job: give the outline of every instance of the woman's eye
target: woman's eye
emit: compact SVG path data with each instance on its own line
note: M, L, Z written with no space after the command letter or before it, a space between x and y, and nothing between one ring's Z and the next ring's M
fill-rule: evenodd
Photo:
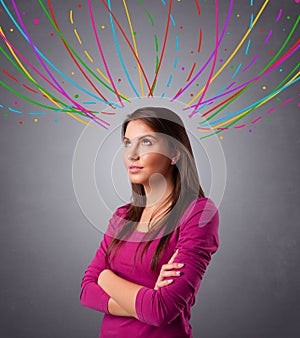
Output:
M130 145L130 141L124 141L124 147L129 147Z
M148 139L143 139L142 142L142 144L147 146L152 145L152 142Z

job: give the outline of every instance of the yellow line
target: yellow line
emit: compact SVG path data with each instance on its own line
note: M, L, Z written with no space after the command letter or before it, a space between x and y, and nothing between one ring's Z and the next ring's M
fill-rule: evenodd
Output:
M74 32L80 44L82 44L82 42L76 29L77 28L74 28Z
M124 6L128 21L132 38L133 41L135 54L138 59L139 57L137 49L136 42L133 30L132 25L129 14L128 9L126 4L126 0L123 0L123 2ZM142 73L139 62L138 65L138 69L140 81L140 84L142 97L144 97L144 89L143 84Z
M87 51L88 50L84 50L84 52L88 58L91 63L95 62L93 60Z
M221 123L216 126L210 128L210 130L212 130L220 127L221 126L225 125L245 115L250 111L251 111L253 107L246 111L236 116L231 119ZM254 108L256 109L270 100L275 96L279 94L281 91L285 89L286 88L284 88L267 98L263 101L256 107ZM283 87L287 85L300 75L300 70L295 76L286 83ZM200 132L206 132L209 130L200 130Z
M30 74L23 65L21 61L20 61L18 57L15 53L11 46L5 40L5 42L9 49L11 53L19 65L20 67L29 78L36 84L38 84L37 82ZM59 104L46 93L40 88L37 89L44 95L55 105L60 109L62 109L62 106ZM79 118L73 114L69 112L67 112L68 115L82 123L86 125L87 123ZM0 26L0 31L3 36L5 36L5 35L1 27Z
M96 69L99 74L106 80L106 82L110 84L110 80L106 77L104 73L102 72L101 71L98 67L97 69Z
M254 27L256 23L260 17L263 11L267 5L269 1L270 0L266 0L259 12L255 18L251 26L246 33L234 51L231 55L226 61L216 74L212 77L210 84L216 79L216 78L223 70L232 59L238 51ZM203 91L205 87L205 85L193 98L190 102L187 103L185 107L187 107L191 105L201 94Z
M73 12L74 11L70 10L70 20L73 26L74 23L73 20Z

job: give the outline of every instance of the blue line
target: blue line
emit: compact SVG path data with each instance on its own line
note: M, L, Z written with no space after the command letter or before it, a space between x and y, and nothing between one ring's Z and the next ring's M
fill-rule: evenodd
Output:
M293 84L297 81L300 80L300 76L298 77L290 83L285 85L277 90L274 94L274 92L272 92L268 95L258 101L232 114L222 118L218 120L202 126L209 126L215 124L216 124L225 120L228 118L234 117L235 116L251 108L260 103L271 96L273 96L275 93L275 96L280 92Z
M97 102L90 102L86 101L88 102L82 102L82 104L93 105L97 104L95 103Z
M235 72L232 76L232 79L234 79L234 78L237 74L242 65L242 63L240 63L240 64L237 68Z
M170 14L170 18L174 27L176 27L176 24L174 19L172 15L173 14Z
M165 5L166 5L166 2L163 0L160 1Z
M47 113L44 112L29 112L30 115L43 115Z
M167 87L170 87L170 84L172 80L173 76L171 75L170 75L167 85Z
M112 102L110 102L106 101L99 97L89 92L83 88L78 85L68 77L62 72L50 61L43 55L37 47L33 44L35 49L40 56L54 69L62 76L68 81L80 90L84 92L88 95L93 97L99 101L100 101L106 104L110 104L115 106L119 108L121 108L122 107ZM20 27L5 4L3 0L0 0L2 5L13 22L19 31L23 36L28 43L30 44L30 43L26 35Z
M0 108L4 108L4 106L2 105L0 105Z
M250 6L253 6L253 0L250 0Z
M208 104L204 103L206 104L201 104L197 110L195 111L198 112L206 106Z
M175 39L177 40L175 40L176 44L176 51L178 51L179 47L179 40L177 34Z
M174 68L178 67L177 66L178 61L178 57L176 57L174 63Z
M245 54L248 55L248 53L250 46L251 41L249 38L248 43L246 49Z
M250 22L250 29L252 29L253 23L254 15L255 14L251 13Z
M162 99L165 95L165 93L162 93L161 96Z
M122 66L123 69L126 75L128 81L133 90L138 98L140 98L140 96L133 84L130 77L125 65L119 46L117 39L115 30L113 20L111 13L110 14L110 19L113 36L116 47ZM108 6L111 11L111 4L110 0L108 0Z
M9 107L8 106L8 110L14 112L19 113L17 114L22 114L22 112Z

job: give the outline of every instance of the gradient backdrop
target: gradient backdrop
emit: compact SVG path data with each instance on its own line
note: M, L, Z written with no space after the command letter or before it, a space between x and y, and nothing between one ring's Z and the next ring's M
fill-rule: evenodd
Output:
M124 0L100 1L0 0L0 65L1 191L0 236L1 270L0 289L1 309L0 338L25 338L98 337L102 314L80 306L79 298L81 277L100 243L110 214L130 197L129 184L121 160L119 126L124 117L138 105L163 105L175 109L185 122L193 143L202 185L207 195L217 203L220 213L220 248L214 256L201 285L191 319L195 338L297 338L300 332L299 279L299 223L300 187L299 152L300 148L299 87L299 1L295 0L214 0Z

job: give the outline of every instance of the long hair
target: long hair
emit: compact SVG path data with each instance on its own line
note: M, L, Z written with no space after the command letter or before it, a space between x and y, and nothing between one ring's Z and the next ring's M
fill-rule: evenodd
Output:
M146 234L136 250L135 257L143 242L144 242L144 247L140 257L141 261L144 254L152 242L163 228L163 236L161 237L151 262L151 271L157 271L160 256L168 242L180 218L189 204L198 197L205 197L204 193L200 185L199 179L192 149L188 136L183 123L179 116L169 109L160 107L145 107L136 110L126 118L122 125L121 131L123 140L129 122L135 120L140 120L154 131L166 135L170 146L179 150L180 158L173 167L173 178L174 188L172 193L160 207L161 211L168 205L170 206L166 209L155 222L150 219L150 230ZM114 249L113 258L126 239L134 230L140 219L146 204L146 197L144 188L142 184L131 183L132 189L132 202L127 209L124 216L125 222L123 228L110 244L106 253L106 262L108 262L110 255Z

